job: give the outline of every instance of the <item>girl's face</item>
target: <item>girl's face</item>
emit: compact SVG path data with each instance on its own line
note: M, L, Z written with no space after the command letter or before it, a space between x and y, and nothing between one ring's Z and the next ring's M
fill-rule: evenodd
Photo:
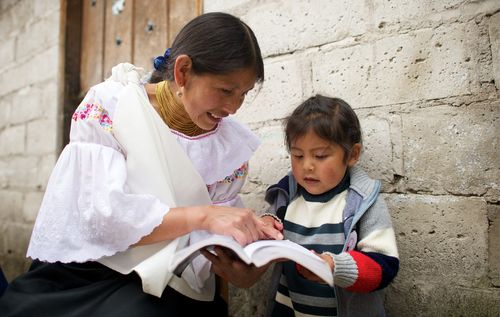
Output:
M182 101L186 111L194 123L199 127L207 131L214 129L223 117L236 113L242 104L247 93L253 88L256 81L256 76L253 67L246 69L239 69L227 74L221 75L208 74L196 75L192 73L188 75L182 91L183 93Z
M356 150L351 152L358 154L353 155L344 163L344 150L340 145L333 143L321 138L310 129L306 134L291 142L291 160L292 172L297 181L308 193L316 195L322 194L335 187L340 183L344 176L348 167L352 166L357 162L359 155L357 148L359 144L355 145Z

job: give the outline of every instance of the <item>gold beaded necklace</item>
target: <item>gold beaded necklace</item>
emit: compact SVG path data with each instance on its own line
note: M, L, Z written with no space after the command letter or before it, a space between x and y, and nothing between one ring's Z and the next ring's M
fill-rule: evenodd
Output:
M185 110L183 105L176 100L166 80L161 82L157 83L156 88L156 98L159 104L159 113L164 122L172 129L182 133L188 136L196 136L206 132L195 124L191 119Z

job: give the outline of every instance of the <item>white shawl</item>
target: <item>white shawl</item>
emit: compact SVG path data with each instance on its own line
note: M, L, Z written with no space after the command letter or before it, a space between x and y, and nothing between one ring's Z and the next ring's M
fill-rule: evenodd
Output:
M117 111L114 117L113 132L116 138L125 151L128 178L126 183L132 193L154 195L170 207L211 204L206 185L177 141L151 105L140 81L140 73L132 64L120 64L114 68L110 79L127 84L118 97ZM209 301L213 299L215 288L213 273L203 288L197 288L196 283L197 275L192 266L188 267L180 278L165 269L165 263L170 260L173 252L188 244L189 234L176 239L150 245L133 247L109 257L100 258L99 262L123 274L128 274L134 271L140 276L144 292L160 297L167 284L181 293L195 299Z

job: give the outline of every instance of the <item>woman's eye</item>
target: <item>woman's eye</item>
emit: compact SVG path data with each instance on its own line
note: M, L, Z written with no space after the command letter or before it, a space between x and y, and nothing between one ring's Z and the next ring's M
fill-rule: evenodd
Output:
M221 88L221 91L226 94L231 94L232 92L232 90L223 88Z

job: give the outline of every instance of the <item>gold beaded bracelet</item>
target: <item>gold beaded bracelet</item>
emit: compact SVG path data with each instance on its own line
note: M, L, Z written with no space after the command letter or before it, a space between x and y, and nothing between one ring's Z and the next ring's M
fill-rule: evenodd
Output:
M260 215L260 218L262 218L266 216L269 216L275 219L278 223L282 224L282 223L281 219L274 214L270 213L264 213Z

